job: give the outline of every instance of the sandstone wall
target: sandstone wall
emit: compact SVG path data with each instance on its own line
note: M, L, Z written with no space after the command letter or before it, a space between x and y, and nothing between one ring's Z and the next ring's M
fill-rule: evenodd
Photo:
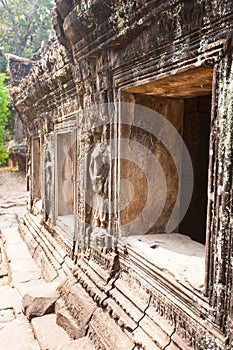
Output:
M58 38L32 69L23 83L12 88L12 96L17 110L27 129L29 152L33 153L32 142L39 138L41 170L37 175L41 185L38 202L33 195L35 188L32 172L30 213L21 231L35 240L43 226L44 238L50 235L76 264L75 282L89 293L89 302L98 307L86 334L94 341L100 338L99 348L114 348L114 340L106 343L111 338L112 320L116 321L125 349L186 349L230 349L232 345L232 267L231 262L232 240L231 219L232 197L232 24L233 16L231 0L185 1L178 0L168 1L114 1L58 0L52 16ZM153 251L160 242L148 238L145 251L125 238L130 235L157 234L168 231L169 221L177 201L179 210L182 204L177 194L179 187L179 169L183 167L181 153L171 135L169 151L145 130L143 116L140 124L135 126L135 119L140 119L137 104L163 115L187 141L187 146L191 148L194 171L200 178L194 187L197 194L203 193L202 198L195 196L188 221L194 223L204 213L191 235L195 241L206 242L205 265L205 286L201 291L160 269L153 260ZM163 168L168 191L159 218L143 232L153 213L141 214L149 195L161 204L163 196L159 189L164 183L158 174L154 187L149 192L145 175L130 158L137 155L137 159L144 158L130 146L132 141L137 141L151 151ZM74 183L73 200L74 219L64 221L59 214L59 200L65 201L57 185L62 177L66 180L69 167L74 169L69 183ZM44 254L44 261L53 262L52 274L56 275L61 267L67 271L67 265L55 254L56 248L47 251L41 236L37 243L35 257ZM73 285L63 289L63 298L69 311L78 320L78 316L72 308ZM66 154L59 151L62 138L73 140L67 153L71 155L68 166ZM185 220L173 230L187 233ZM129 185L123 186L122 179L130 180L134 190L130 194ZM128 139L124 149L124 160L119 137ZM122 191L127 205L119 210ZM102 330L101 320L106 317L105 327L109 322L109 328ZM147 170L153 174L153 166L148 162ZM123 108L121 102L131 102ZM198 167L206 168L202 175ZM198 163L198 152L203 154ZM201 137L206 145L200 146Z

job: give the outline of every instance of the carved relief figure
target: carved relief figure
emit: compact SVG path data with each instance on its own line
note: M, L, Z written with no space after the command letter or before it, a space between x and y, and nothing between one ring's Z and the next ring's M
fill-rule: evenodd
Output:
M51 195L52 177L52 164L51 155L48 149L46 149L45 154L45 203L46 219L50 216L51 210L51 202L52 204Z
M64 142L63 147L64 161L62 165L62 189L64 201L64 203L66 207L66 213L73 213L73 169L72 152L72 148L68 143Z
M109 172L109 146L105 144L101 143L97 143L97 144L91 154L89 169L90 178L92 185L93 194L92 203L92 226L97 227L106 228L107 224L107 214L108 194Z

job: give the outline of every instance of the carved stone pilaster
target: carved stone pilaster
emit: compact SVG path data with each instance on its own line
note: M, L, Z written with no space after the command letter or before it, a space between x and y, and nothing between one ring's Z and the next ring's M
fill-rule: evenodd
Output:
M233 66L232 55L229 54L221 60L217 66L216 71L216 83L214 99L215 110L213 115L210 148L210 162L211 166L210 173L209 204L208 213L209 250L210 252L208 281L207 282L211 307L212 305L213 318L224 332L226 325L226 318L229 301L232 291L232 268L231 264L232 258L232 176L233 141L232 133L233 125Z

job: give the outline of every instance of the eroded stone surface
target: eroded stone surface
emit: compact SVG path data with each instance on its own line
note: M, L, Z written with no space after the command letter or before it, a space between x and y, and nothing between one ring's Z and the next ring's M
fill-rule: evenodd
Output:
M76 322L79 330L79 332L78 336L80 337L84 337L89 324L89 322L91 318L97 307L95 303L83 289L79 284L75 284L75 285L71 287L69 292L67 296L65 297L65 301L66 305L71 313L71 314L75 319Z
M88 333L91 337L96 347L98 348L104 345L107 349L122 350L132 350L134 347L134 342L124 333L123 333L119 327L116 327L116 324L113 318L112 318L105 312L98 308L94 313L89 325Z
M23 296L22 300L22 304L23 310L28 319L30 320L35 317L40 317L48 313L50 313L54 312L55 305L55 301L58 299L59 295L56 289L56 285L52 283L45 283L43 284L30 289L30 292L29 292Z
M56 323L64 329L65 329L71 338L71 339L75 339L80 338L81 335L82 337L82 333L80 332L80 328L76 321L72 316L68 310L65 306L64 301L63 303L61 299L57 301L55 306L56 318Z

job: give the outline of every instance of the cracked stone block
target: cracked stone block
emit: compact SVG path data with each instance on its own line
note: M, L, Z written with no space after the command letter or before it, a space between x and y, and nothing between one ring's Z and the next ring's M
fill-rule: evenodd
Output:
M23 311L27 318L30 320L35 317L40 317L46 314L55 312L54 311L55 305L55 303L59 296L59 294L57 290L57 285L53 283L48 283L37 286L36 286L29 292L24 295L22 301Z
M172 349L172 350L176 347L182 349L182 350L186 350L190 349L190 347L188 343L187 344L185 340L181 338L180 333L179 335L176 331L172 336L171 339L171 343L169 348L168 346L168 349Z
M177 346L174 342L171 342L166 348L166 350L181 350L181 348Z
M82 287L78 284L72 286L68 295L66 299L66 306L69 311L73 317L74 317L79 330L79 337L83 337L86 335L86 331L90 320L97 307L96 306L96 305L90 297ZM60 322L62 322L62 318L60 318Z

